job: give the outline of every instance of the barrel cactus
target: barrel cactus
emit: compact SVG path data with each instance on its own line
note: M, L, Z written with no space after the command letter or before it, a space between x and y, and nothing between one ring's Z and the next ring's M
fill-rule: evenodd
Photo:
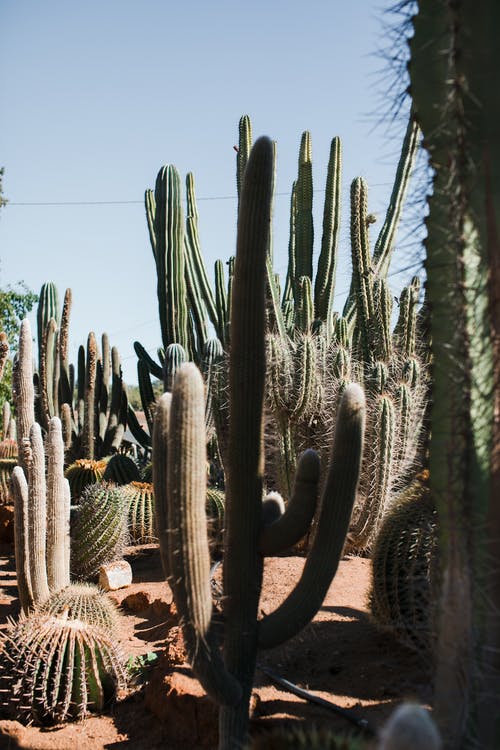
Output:
M128 503L127 496L121 487L101 483L91 485L84 490L75 522L71 547L71 569L74 576L81 580L90 580L98 576L100 566L121 558L128 542L127 519Z
M140 481L140 471L135 461L129 456L123 453L116 453L109 458L103 476L103 480L120 485L126 485L132 482L136 482Z
M123 487L128 499L128 522L130 537L132 541L138 544L147 544L157 541L154 502L154 492L152 483L137 481L133 481Z
M100 627L109 632L116 630L119 614L116 606L103 591L91 584L83 583L74 583L61 590L53 592L48 600L39 608L38 612L60 618L66 611L69 620L80 620L88 624Z
M71 497L73 501L78 500L81 496L84 489L89 485L100 482L103 478L104 472L106 468L106 462L101 460L85 459L78 459L66 469L65 476L69 483L71 492Z
M435 609L438 585L437 520L435 505L427 487L422 481L416 479L396 500L383 522L372 552L373 572L373 582L370 596L371 612L377 624L393 631L398 638L414 648L425 658L433 646L435 633Z
M69 619L66 611L58 617L36 613L12 626L4 637L1 658L3 691L6 710L17 719L47 725L85 718L90 712L100 712L126 682L123 660L118 648L104 629L78 620Z

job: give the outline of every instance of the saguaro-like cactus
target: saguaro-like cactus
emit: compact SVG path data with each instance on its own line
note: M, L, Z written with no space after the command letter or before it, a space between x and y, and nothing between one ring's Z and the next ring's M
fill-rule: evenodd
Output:
M294 635L314 616L335 573L346 534L358 481L364 419L364 396L359 386L347 388L339 410L335 443L320 508L316 534L300 581L281 607L259 622L257 618L264 552L273 553L294 543L307 532L315 508L320 464L315 451L307 451L298 462L294 495L285 514L268 527L263 527L263 410L266 372L265 351L265 291L273 170L273 144L265 137L256 142L246 166L239 211L237 251L232 292L230 374L230 418L227 457L226 512L224 571L224 613L226 626L223 664L215 638L209 577L209 550L206 532L206 496L205 399L201 374L193 364L183 364L176 377L172 397L166 393L160 400L155 421L154 440L154 483L162 558L184 625L184 636L193 668L205 689L220 704L219 747L226 750L241 746L247 735L249 701L258 645L273 646Z
M485 0L479 4L466 0L419 0L410 43L411 57L409 67L413 104L434 173L433 191L429 201L426 243L427 296L430 310L433 360L432 424L430 446L430 488L437 505L440 522L442 559L444 568L434 710L447 748L499 748L500 740L498 701L500 690L500 446L500 149L498 79L498 29L500 22L500 4L495 0Z

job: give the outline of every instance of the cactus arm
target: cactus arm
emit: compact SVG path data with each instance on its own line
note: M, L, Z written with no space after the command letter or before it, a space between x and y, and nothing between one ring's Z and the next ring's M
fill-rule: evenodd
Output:
M93 459L95 451L95 398L96 378L98 355L96 342L94 333L90 332L88 336L87 345L87 358L85 372L84 401L83 444L83 450L85 458Z
M155 362L142 345L137 341L135 341L133 346L136 353L139 359L144 361L148 366L152 375L160 380L163 379L163 373L162 368L159 364Z
M313 275L312 259L314 235L312 210L313 202L311 138L309 132L305 131L302 135L299 153L299 160L296 193L295 256L296 260L296 279L307 275L311 280Z
M29 529L28 533L29 557L34 605L37 606L44 603L50 594L47 578L46 558L47 506L46 491L45 458L41 429L39 423L34 423L30 429L31 460L28 471L29 514L28 523Z
M148 231L153 253L156 263L157 261L157 245L154 227L156 208L154 193L153 191L149 189L145 191L145 206Z
M31 328L28 320L26 317L21 323L18 353L14 365L14 385L17 420L18 450L21 466L24 467L23 458L23 448L24 440L29 438L30 429L35 420L34 407L33 362Z
M236 176L238 199L238 207L239 205L243 182L244 174L246 166L252 145L252 128L250 119L248 115L244 115L240 118L239 125L239 143L237 151L236 163L237 165Z
M70 288L66 288L59 330L58 345L59 349L58 353L59 357L59 384L58 397L60 406L65 403L72 404L73 400L73 395L70 384L69 362L68 357L69 329L69 324L72 301L72 292Z
M25 614L33 607L34 600L31 582L29 554L27 529L29 508L28 485L24 471L20 466L16 466L13 470L11 479L13 494L15 520L14 522L16 573L19 597L22 610Z
M280 304L279 295L279 290L277 285L270 258L266 261L267 283L270 300L270 304L268 308L269 320L268 326L270 330L276 329L282 339L287 336L285 324Z
M328 322L331 314L335 285L337 246L340 226L341 172L342 159L341 154L341 140L336 136L331 143L329 161L327 171L327 177L323 218L323 228L322 241L315 282L314 299L316 318Z
M226 329L228 322L228 307L227 294L224 276L224 266L222 260L217 260L215 263L215 284L217 320L217 324L214 324L218 338L224 345L226 342Z
M161 507L158 518L161 523L160 542L162 546L162 557L168 557L168 581L174 593L175 601L183 623L183 634L192 667L205 690L214 700L223 704L235 704L241 699L241 689L237 681L225 670L215 638L212 619L212 602L210 580L210 562L205 514L206 490L205 405L203 378L195 363L185 363L176 376L170 407L164 396L161 409L158 414L159 423L155 431L154 460L160 462L159 468L154 470L156 504ZM161 479L165 472L167 477L166 491ZM168 427L161 423L166 416L170 419ZM164 441L165 434L167 438L166 460Z
M190 335L194 334L194 338L195 344L191 347L192 351L192 360L199 363L204 343L208 337L208 324L205 301L199 284L199 280L196 275L193 256L188 242L186 237L185 252L185 281L189 307L189 311L192 324L192 329Z
M168 440L169 424L172 394L168 392L160 396L155 416L152 440L153 472L153 481L155 497L155 508L156 524L159 540L159 545L163 570L166 577L170 577L169 566L169 532L171 525L169 518L169 506L167 492Z
M50 420L47 442L47 568L48 583L51 593L70 585L69 570L66 559L66 550L69 544L69 507L67 503L66 482L64 478L64 447L60 420L56 416Z
M322 495L318 520L312 545L306 560L301 578L293 591L276 611L263 618L259 624L259 646L266 648L272 647L295 635L313 618L321 605L337 569L344 545L358 484L363 442L365 410L364 394L359 386L353 384L345 388L339 408L335 435L326 482Z
M189 351L188 326L188 315L185 284L184 233L184 226L181 199L181 190L179 174L173 165L167 165L160 170L157 177L155 189L156 210L154 220L154 229L156 240L157 287L163 347L165 348L172 343L179 343Z
M152 434L153 422L156 405L156 401L150 377L149 369L142 359L137 362L138 379L141 401L147 422L150 436Z
M357 314L357 324L360 331L364 362L369 362L373 361L373 331L375 320L375 313L373 295L373 272L371 264L367 216L367 187L365 181L361 178L356 178L351 185L351 243L353 274Z
M188 254L191 258L194 275L209 317L215 328L218 322L216 305L212 289L209 283L207 274L201 251L198 229L198 214L195 195L194 180L192 173L188 173L186 177L186 196L187 208L186 231L186 245L188 249Z
M308 531L316 510L320 467L319 458L316 452L310 449L300 456L297 466L294 489L285 511L282 515L273 522L263 527L259 540L260 553L264 556L273 556L290 547L301 539Z
M151 437L141 426L138 421L132 406L128 403L127 414L127 423L133 436L141 446L147 449L151 449Z
M403 143L388 207L383 225L375 244L372 261L377 278L386 278L390 263L394 246L394 242L401 214L420 141L420 131L413 112L411 112Z

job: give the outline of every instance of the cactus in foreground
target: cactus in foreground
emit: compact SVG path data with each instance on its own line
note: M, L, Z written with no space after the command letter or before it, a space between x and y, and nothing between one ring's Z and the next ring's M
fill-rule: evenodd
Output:
M127 519L128 504L126 492L120 487L99 483L87 487L82 494L74 527L71 549L71 570L76 579L87 580L97 577L100 566L121 558L128 542Z
M500 690L500 433L500 161L497 30L500 23L500 4L495 0L485 0L479 4L466 0L419 0L412 24L409 68L413 106L423 133L433 175L433 188L428 201L426 250L427 294L430 313L433 365L430 453L430 488L439 510L443 582L440 604L441 620L438 637L434 711L447 749L479 747L489 750L500 747L500 718L497 705Z
M434 647L435 631L435 612L439 575L437 540L438 535L436 510L428 489L421 481L417 480L397 497L384 520L377 536L372 553L373 579L370 601L371 611L377 624L393 631L398 638L417 650L425 660Z
M323 728L318 728L314 726L279 727L263 732L252 739L245 750L363 750L368 748L368 744L358 737L344 737L333 731Z
M299 583L277 611L257 621L263 562L261 543L273 552L294 543L309 530L298 510L302 504L315 509L320 462L314 451L307 451L298 462L294 497L290 502L290 510L268 527L262 527L263 454L262 437L266 365L265 360L265 296L274 150L268 138L257 140L246 167L239 212L237 249L232 294L230 373L230 423L229 428L227 502L223 583L225 630L223 662L215 638L209 577L209 551L206 533L206 498L205 397L201 374L193 364L185 364L178 372L172 393L161 396L156 415L154 435L154 482L162 559L184 626L184 637L192 666L207 693L220 704L219 747L223 750L240 746L247 738L248 707L253 680L257 645L272 647L297 633L315 615L335 574L347 530L358 481L364 419L364 396L356 385L346 389L339 411L335 443L318 516L317 531Z
M377 750L441 750L443 745L437 729L428 711L421 706L405 702L396 709L382 729L380 735L380 743Z
M7 710L18 720L50 725L70 720L81 720L91 712L100 712L126 682L122 656L105 630L79 620L69 620L66 612L57 617L36 613L16 624L4 637L1 657L2 675L2 689L8 694L4 698Z

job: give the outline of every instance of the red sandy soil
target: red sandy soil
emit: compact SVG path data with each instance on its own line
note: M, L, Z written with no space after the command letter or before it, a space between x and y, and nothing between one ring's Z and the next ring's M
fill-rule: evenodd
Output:
M212 748L217 746L217 710L206 697L183 660L183 648L170 590L163 579L158 550L154 545L131 550L128 558L133 568L133 585L109 595L122 607L123 617L118 636L126 656L156 653L159 657L155 665L145 672L143 684L130 687L104 715L90 717L83 722L47 729L23 726L15 721L0 719L0 748L23 748L33 750L166 750ZM367 720L376 731L399 702L411 698L427 704L430 698L429 665L421 663L417 654L398 644L390 634L379 631L370 620L367 603L371 572L370 561L356 556L343 559L322 607L311 624L283 646L259 654L258 660L286 679L346 709L349 714ZM275 724L313 723L343 732L354 729L346 719L277 687L261 672L256 672L251 733L266 731ZM263 612L271 612L298 580L304 561L300 556L267 559L260 607ZM12 546L0 546L0 628L19 611Z

